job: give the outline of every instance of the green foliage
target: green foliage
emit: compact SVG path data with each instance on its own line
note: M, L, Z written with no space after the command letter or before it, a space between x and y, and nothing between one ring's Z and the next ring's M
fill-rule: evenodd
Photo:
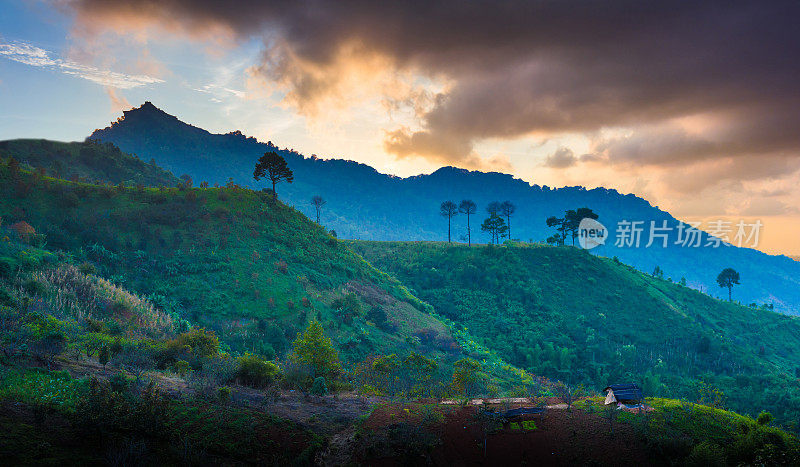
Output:
M311 366L313 377L322 376L334 376L340 369L340 365L338 353L332 344L331 339L325 336L323 327L318 321L313 320L303 333L299 333L293 344L293 350L292 357L301 362Z
M179 375L183 377L187 376L191 371L190 365L187 361L183 360L178 360L173 364L172 369Z
M333 301L330 307L336 310L338 315L343 321L348 323L352 322L353 318L362 315L362 306L357 297L354 293L347 293L342 297L336 297Z
M161 185L174 186L179 180L169 172L157 166L149 164L121 151L111 143L102 143L92 140L81 142L65 143L45 140L19 139L15 140L0 141L0 159L12 156L19 160L23 160L32 167L44 169L53 177L67 179L77 179L108 182L115 184L124 183L130 185L139 184L149 186L157 186ZM75 207L80 201L73 192L61 200L66 207Z
M455 391L469 396L473 394L475 385L480 381L482 377L481 373L482 367L477 361L469 358L464 358L455 362L453 366L454 368L452 384Z
M695 446L686 460L685 465L695 467L723 467L727 465L724 452L719 446L711 442L705 441Z
M17 268L16 262L11 258L4 257L0 257L0 278L4 277L9 278Z
M29 370L7 370L0 373L0 399L19 401L36 405L42 405L52 407L67 412L74 412L85 392L85 383L72 379L68 373L59 371L53 372L36 369Z
M320 396L327 395L328 391L325 378L322 376L320 376L315 378L312 386L309 392L314 395Z
M242 384L254 387L261 388L269 386L280 377L281 371L279 367L274 363L263 359L255 355L248 353L238 358L237 380Z
M218 356L220 347L219 339L213 331L202 328L194 328L189 331L181 334L171 341L168 345L170 349L181 350L185 349L189 351L194 355L200 358Z
M105 366L108 362L110 359L110 350L108 346L104 345L103 345L98 353L98 362L105 367Z
M439 316L454 323L454 335L463 349L474 357L485 358L481 349L490 350L512 365L555 380L569 380L596 392L613 382L636 381L646 389L646 396L667 395L728 407L753 415L753 407L770 411L781 424L800 418L800 392L794 375L800 356L800 320L763 309L755 309L719 301L692 289L644 274L615 260L592 256L579 249L517 244L494 247L446 246L440 243L410 242L358 242L351 243L370 263L395 275L424 301L432 305ZM471 339L460 338L462 328L467 328Z
M774 419L773 415L771 413L764 411L762 411L758 416L756 420L759 425L765 426L770 424Z
M46 235L48 246L70 255L70 263L82 265L62 279L45 280L49 307L59 299L81 294L81 288L92 282L104 299L93 301L92 309L70 310L71 314L83 313L103 322L106 329L155 336L171 330L188 331L192 326L210 328L232 352L256 352L271 358L285 358L291 339L313 316L324 323L343 360L356 361L371 353L393 353L405 347L404 340L421 329L432 328L446 334L446 325L428 314L430 307L408 292L399 282L377 270L294 209L281 203L264 203L269 195L235 186L220 188L192 188L182 193L176 188L115 188L43 178L23 199L7 181L5 164L0 169L0 215L5 223L24 220ZM0 241L0 258L10 258L13 270L36 271L54 262L50 255L18 243ZM105 299L124 290L137 298L122 298L125 307L106 306ZM368 326L363 314L378 306L387 318ZM57 201L70 194L79 195L81 203L65 207ZM147 322L131 327L127 321L139 313ZM33 176L23 168L16 176L27 183ZM195 192L198 198L190 203L184 195ZM330 305L338 298L342 299L339 310ZM174 357L188 359L177 348ZM167 359L158 362L160 366L171 364ZM121 297L113 296L108 301L117 302ZM114 311L113 320L104 312ZM425 349L426 354L442 349ZM102 276L111 279L102 284Z
M229 402L231 398L231 394L232 392L230 387L226 386L221 386L223 387L218 388L217 394L217 398L220 403L225 404Z

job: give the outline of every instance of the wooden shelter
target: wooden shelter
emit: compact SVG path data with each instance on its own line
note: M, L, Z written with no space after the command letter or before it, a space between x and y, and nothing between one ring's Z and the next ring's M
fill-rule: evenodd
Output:
M605 405L617 403L618 404L640 404L643 400L643 391L636 383L624 383L622 384L613 384L608 386L603 390L607 392L605 400Z

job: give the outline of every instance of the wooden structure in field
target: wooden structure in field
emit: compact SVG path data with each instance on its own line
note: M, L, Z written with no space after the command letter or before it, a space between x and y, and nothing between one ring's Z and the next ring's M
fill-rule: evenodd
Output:
M635 383L624 383L622 384L613 384L608 386L604 389L607 394L605 400L605 405L618 404L630 405L632 404L637 405L643 403L643 393L641 388Z

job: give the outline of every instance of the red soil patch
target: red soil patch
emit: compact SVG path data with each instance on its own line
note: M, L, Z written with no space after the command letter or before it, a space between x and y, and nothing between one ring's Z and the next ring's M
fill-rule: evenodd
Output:
M506 427L487 434L485 452L483 430L475 418L478 408L457 406L439 407L445 422L427 428L442 441L431 453L431 459L435 465L519 465L523 464L544 465L648 465L654 463L647 455L645 446L638 442L632 427L617 421L613 422L613 435L608 420L599 415L576 409L568 410L549 410L543 415L532 419L536 426L535 430L514 429ZM377 430L396 423L420 424L419 409L412 404L408 404L403 407L397 405L377 407L365 424L365 428ZM382 465L396 465L396 459L381 459L377 462Z

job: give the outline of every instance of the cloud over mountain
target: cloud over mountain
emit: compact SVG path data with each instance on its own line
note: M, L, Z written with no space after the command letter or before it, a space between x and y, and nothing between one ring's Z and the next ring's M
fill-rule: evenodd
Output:
M194 40L240 42L258 39L264 43L260 61L249 68L254 81L283 92L285 104L304 115L314 115L322 106L345 107L364 98L384 99L390 112L403 105L414 115L415 124L385 128L384 150L399 157L417 156L443 163L478 166L483 155L476 153L476 144L486 140L581 135L591 141L591 154L575 158L552 155L544 164L554 169L601 162L625 171L643 165L662 170L719 163L729 172L744 172L766 160L777 162L778 171L755 171L765 178L787 176L797 170L800 91L800 37L794 23L800 12L800 4L791 1L761 2L660 2L618 1L588 3L576 1L438 2L296 1L261 2L243 1L135 0L127 2L104 0L73 0L65 2L76 14L76 28L98 34L111 30L140 34L177 34Z

